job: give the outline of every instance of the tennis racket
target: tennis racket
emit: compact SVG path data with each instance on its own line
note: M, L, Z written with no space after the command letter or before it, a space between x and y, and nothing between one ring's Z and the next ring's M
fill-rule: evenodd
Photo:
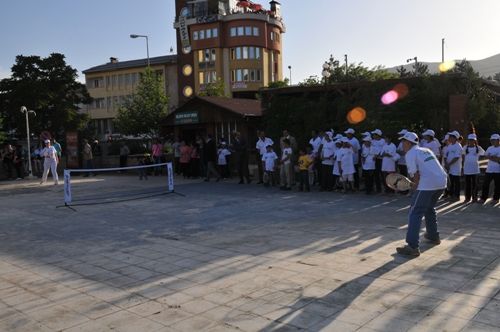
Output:
M390 173L392 174L388 174L386 178L386 182L387 186L393 190L398 191L406 191L411 190L414 184L411 180L404 176L400 174L396 173Z

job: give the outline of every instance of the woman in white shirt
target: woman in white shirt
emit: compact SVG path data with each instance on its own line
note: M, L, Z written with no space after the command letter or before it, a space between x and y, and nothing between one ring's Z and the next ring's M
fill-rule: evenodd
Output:
M391 141L390 137L385 136L385 144L382 148L381 154L382 158L382 171L384 182L385 193L393 193L394 191L389 188L386 183L385 179L389 173L396 173L396 163L399 158L399 156L396 151L397 149L395 145Z
M500 134L493 134L490 139L492 145L485 151L485 156L488 160L488 165L487 167L483 184L481 200L480 202L483 203L488 199L489 193L490 182L494 180L494 191L492 204L498 204L500 197Z
M456 201L460 200L460 180L462 172L462 159L463 147L457 142L461 135L456 131L452 131L454 132L449 133L449 144L446 150L445 163L445 168L449 174L450 184L450 189L449 189L451 198Z
M477 201L478 193L477 184L478 176L480 173L479 162L479 158L484 155L485 152L482 147L478 145L477 138L476 134L468 134L468 141L467 145L463 148L464 162L463 168L463 172L465 176L465 182L466 186L465 191L465 202L468 202L472 200L473 204Z

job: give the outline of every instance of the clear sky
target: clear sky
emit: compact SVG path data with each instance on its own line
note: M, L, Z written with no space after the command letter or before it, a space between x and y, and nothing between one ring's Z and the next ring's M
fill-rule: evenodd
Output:
M288 76L288 65L292 65L292 79L294 83L314 74L319 75L322 63L332 54L339 58L348 53L349 61L362 62L368 66L381 65L389 67L406 63L406 59L416 56L422 61L441 61L441 38L446 38L446 58L477 60L500 53L500 25L498 15L500 8L500 0L374 0L282 0L282 10L287 29L284 39L284 68ZM46 56L52 52L65 53L69 64L80 71L109 61L109 57L114 56L122 60L141 58L147 56L143 39L129 39L131 33L150 35L150 55L155 56L169 54L172 45L175 51L174 0L0 0L0 78L7 76L17 54ZM260 2L268 7L267 1Z

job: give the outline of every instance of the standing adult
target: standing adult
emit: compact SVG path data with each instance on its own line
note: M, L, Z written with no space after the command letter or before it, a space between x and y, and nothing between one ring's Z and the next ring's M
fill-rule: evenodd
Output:
M288 130L286 129L284 129L282 133L283 135L280 139L280 147L282 151L285 147L285 145L284 140L287 139L290 141L290 147L292 150L292 152L295 156L297 153L297 143L295 137L291 136Z
M180 160L181 154L180 150L181 144L179 140L179 138L175 138L175 140L172 144L173 151L174 157L174 170L177 175L180 175L181 173Z
M488 160L488 163L483 183L481 199L480 202L483 203L488 199L490 186L491 181L494 181L494 190L493 199L492 203L495 204L499 202L500 196L500 134L493 134L490 139L492 145L485 151L485 156Z
M417 187L413 195L409 215L408 228L406 238L407 245L397 248L397 252L402 255L416 257L420 255L419 244L419 237L422 219L425 216L426 229L427 233L423 236L431 243L437 245L441 243L438 228L435 206L437 202L447 185L447 175L434 153L429 149L418 146L419 140L417 134L412 132L408 132L401 138L403 142L403 148L406 153L406 161L409 175L411 179Z
M458 141L460 134L456 131L452 131L454 132L449 133L449 144L446 151L445 162L445 168L448 172L450 180L450 195L452 199L456 201L460 200L461 183L462 165L462 160L463 148Z
M311 148L311 154L314 158L312 169L313 171L314 178L311 183L313 185L317 183L320 183L321 169L321 161L319 157L322 143L322 135L319 134L317 130L312 130L311 135L311 139L309 140L309 144Z
M325 132L324 139L324 143L322 144L321 155L321 186L320 191L333 191L333 173L334 155L336 150L335 145L330 136Z
M432 129L428 129L422 133L423 139L420 144L421 147L425 147L430 149L435 154L438 159L439 160L441 156L441 145L439 141L435 137L435 133Z
M355 132L355 130L351 128L350 128L345 131L346 136L353 151L353 159L355 171L354 176L354 188L358 191L360 187L359 174L359 161L361 146L359 140L354 136Z
M93 169L93 153L92 148L89 143L87 139L84 139L83 151L82 154L84 166L87 170ZM84 176L84 177L88 177L89 176L91 172L89 170ZM94 175L95 177L95 173L91 173Z
M163 149L163 145L160 140L160 139L157 138L152 146L152 150L151 154L153 158L155 164L160 164L162 163ZM156 176L161 175L161 167L155 167L154 174Z
M385 141L382 137L383 133L379 128L371 132L372 136L372 141L371 145L376 156L375 161L374 181L377 193L381 193L382 189L383 176L382 173L382 161L383 159L381 154L384 144L385 146Z
M240 179L239 184L243 184L246 178L247 184L251 183L248 166L248 147L246 142L241 136L241 132L235 132L234 135L233 149L239 176Z
M257 160L260 161L262 160L263 156L267 151L267 146L272 145L275 143L269 138L265 136L265 132L261 130L258 134L258 139L256 145L257 156ZM259 181L258 184L262 184L263 182L263 178L264 172L263 165L265 165L261 162L257 162L258 168Z
M51 171L53 180L55 185L58 185L57 162L58 161L57 154L57 150L51 144L50 140L46 139L44 142L46 147L42 151L42 155L44 159L44 169L41 184L46 183L49 171Z
M62 148L59 142L58 143L54 137L53 141L52 146L56 149L57 153L58 160L60 160L62 156Z
M127 167L128 159L129 153L130 155L130 150L126 143L127 142L122 142L120 148L120 167Z
M208 134L206 138L204 147L203 151L204 155L204 159L206 163L206 168L207 172L205 181L209 183L211 175L215 175L217 183L221 178L219 173L216 169L217 153L217 147L214 139L211 134Z

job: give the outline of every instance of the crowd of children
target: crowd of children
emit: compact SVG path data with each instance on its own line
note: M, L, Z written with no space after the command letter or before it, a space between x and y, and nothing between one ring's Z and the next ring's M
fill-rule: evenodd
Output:
M291 190L297 180L299 181L298 191L310 191L313 185L319 185L320 191L334 191L353 192L362 189L368 194L385 192L394 193L385 183L385 178L388 174L398 172L407 176L405 157L401 142L396 146L388 135L384 135L380 129L361 134L361 143L355 136L355 132L351 127L342 134L335 134L332 129L321 132L314 132L307 147L295 149L289 136L281 138L281 153L279 157L274 150L272 141L261 133L256 147L261 159L264 176L263 181L265 186L275 186L278 182L277 172L279 167L279 181L281 190ZM490 182L494 182L493 204L499 203L500 195L500 134L493 134L490 138L491 146L486 150L479 146L477 134L472 133L463 138L458 131L448 132L441 142L437 139L434 130L423 131L420 146L430 149L441 162L449 177L447 190L445 196L455 201L460 200L462 178L465 183L465 202L484 202L489 198ZM487 163L480 197L478 185L481 159L486 159ZM398 134L400 139L408 130L401 130ZM265 146L265 151L262 151L262 143L271 142Z

